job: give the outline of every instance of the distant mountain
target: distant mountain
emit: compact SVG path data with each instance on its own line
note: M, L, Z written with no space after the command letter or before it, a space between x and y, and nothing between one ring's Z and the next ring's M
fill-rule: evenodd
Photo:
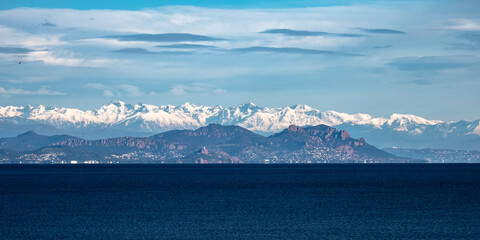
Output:
M430 163L480 163L480 151L466 151L462 150L440 149L407 149L391 148L387 148L382 150L395 155L405 157L424 160Z
M0 149L7 149L15 151L24 151L37 149L46 146L51 145L55 143L65 141L71 139L79 139L71 136L63 135L59 135L49 136L39 135L33 131L29 131L14 137L8 138L4 138L0 139Z
M363 137L376 147L425 148L444 148L474 150L480 150L480 120L470 121L447 122L436 120L428 120L417 116L405 114L393 114L386 118L376 118L366 114L349 114L332 111L323 112L305 105L298 105L290 107L276 108L259 107L252 103L227 108L219 106L212 107L206 106L198 106L187 103L179 106L167 105L158 106L143 104L128 104L119 101L115 101L96 110L86 111L75 109L38 106L16 107L12 106L0 107L0 133L0 137L13 136L32 129L41 134L67 134L89 139L99 139L111 137L132 136L141 137L176 129L194 129L214 123L225 125L236 125L265 136L278 132L293 124L297 126L314 126L322 124L348 130L355 138Z
M302 128L292 125L283 131L268 137L263 136L238 126L225 126L217 124L212 124L193 130L174 130L147 137L124 137L95 140L87 140L64 136L60 138L54 137L39 136L31 132L20 135L15 138L0 139L0 141L11 142L19 141L34 142L41 147L35 150L11 152L9 148L5 153L0 152L0 157L3 163L67 163L72 161L110 163L275 163L370 163L411 162L415 160L395 156L378 149L366 143L364 139L354 139L345 131L322 125ZM43 144L39 144L39 139L44 139ZM52 139L59 140L52 143Z

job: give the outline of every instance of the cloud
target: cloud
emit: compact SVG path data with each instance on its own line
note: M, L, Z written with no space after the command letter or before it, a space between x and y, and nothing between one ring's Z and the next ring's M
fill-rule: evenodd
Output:
M120 53L137 54L155 54L155 52L149 51L145 49L141 48L124 48L120 49L111 51L113 52Z
M103 84L99 83L87 83L85 86L85 87L98 90L102 90L107 88L107 86Z
M166 33L162 34L143 34L121 35L115 35L105 36L104 38L116 39L122 41L135 41L156 42L186 42L209 41L217 41L223 39L209 37L209 36L198 35L185 33Z
M242 99L280 104L297 101L331 102L330 108L364 108L357 100L368 94L376 97L370 103L378 104L383 99L390 99L391 89L396 89L399 97L388 103L392 106L402 99L415 99L427 96L443 105L447 102L437 83L456 84L449 79L472 79L463 86L455 86L461 93L451 98L478 101L478 93L472 93L479 85L479 70L474 63L458 58L431 60L428 56L472 54L480 56L474 49L479 38L475 34L478 15L444 9L430 0L428 4L410 1L392 4L380 2L327 7L290 9L219 9L175 6L127 11L111 10L35 9L22 8L0 11L0 46L30 49L25 57L12 54L0 54L0 70L11 76L0 81L0 86L35 91L42 85L47 85L60 92L66 92L68 96L55 98L59 103L80 105L115 97L128 99L128 93L118 85L124 84L136 86L143 95L134 99L141 101L180 101L187 94L198 95L197 101L221 101L226 105ZM166 40L164 36L157 33L188 33L215 39L222 38L227 40L209 41L180 41L185 39ZM52 76L60 78L59 84L22 82L16 85L5 80L18 80L30 76ZM430 95L411 91L414 79L425 79L432 82ZM408 34L368 33L357 28L402 30ZM230 98L210 99L215 92L222 93L227 88ZM17 97L10 102L38 101L37 97ZM453 18L471 19L475 24L467 23L445 22ZM348 95L345 105L334 100L338 94ZM452 44L465 44L464 49L444 50ZM342 57L349 53L365 54L365 57ZM58 27L41 26L45 19ZM89 82L98 82L105 86L84 86ZM404 89L393 82L410 82ZM160 94L155 97L148 97L151 90ZM193 82L203 82L211 85L199 86ZM142 54L143 50L159 54ZM372 71L383 68L381 73ZM365 99L363 105L370 106ZM15 65L21 59L24 63ZM389 46L393 48L378 49Z
M132 97L139 97L143 95L144 95L142 91L136 86L127 84L122 84L124 85L120 85L118 88L122 90L127 96Z
M301 37L316 36L337 37L346 37L353 38L364 37L364 35L351 33L332 33L328 32L312 31L301 30L283 29L269 29L259 33L278 34L279 34L287 36L297 36Z
M390 48L393 46L391 45L384 45L380 46L375 46L372 48L377 49L383 49Z
M289 47L284 47L280 48L274 47L270 47L256 46L254 47L242 48L232 49L231 51L235 52L244 53L254 53L258 52L273 53L297 54L305 54L324 55L328 55L349 56L361 56L363 55L344 53L333 51L320 50L310 49L297 48Z
M117 86L108 86L104 84L100 83L87 83L84 87L96 90L102 90L103 95L107 97L122 96L135 97L139 97L143 95L145 94L140 90L140 88L139 87L132 85L128 84L124 84Z
M175 95L184 95L194 93L208 93L223 94L227 92L227 90L220 88L211 88L210 85L202 83L195 83L197 84L187 85L182 84L176 85L175 85L171 88L169 92Z
M480 44L480 31L474 31L472 32L466 32L458 36L459 38L463 39L468 40L477 44Z
M448 29L459 30L468 31L476 31L480 30L480 23L477 22L473 20L467 19L455 19L450 21L452 22L443 28Z
M26 54L34 51L34 50L26 48L16 47L0 47L0 54Z
M185 95L187 93L186 88L185 86L177 85L178 86L173 86L170 91L172 94L177 95Z
M50 22L46 19L45 18L45 22L40 26L49 27L54 27L57 25Z
M103 96L108 97L114 97L115 95L112 91L108 90L104 90L103 92Z
M405 34L407 33L402 31L391 29L377 29L361 28L357 28L367 33L376 34Z
M136 54L177 54L181 55L188 54L192 54L192 52L190 51L162 51L156 52L150 51L146 49L140 48L124 48L120 49L111 51L117 53Z
M20 88L16 88L6 89L2 87L0 87L0 94L5 95L3 96L16 95L51 95L49 96L58 95L65 95L65 93L60 92L52 90L49 87L43 86L40 89L32 91L33 90L27 90Z
M219 94L223 94L227 92L226 90L221 88L218 88L216 89L212 92Z
M19 29L12 28L4 26L0 24L0 36L2 36L0 39L0 45L20 46L24 48L33 49L40 48L40 49L52 46L58 46L66 44L66 42L59 40L63 35L58 33L44 34L38 34L28 33ZM1 11L0 16L1 18Z
M154 47L162 48L166 48L181 49L202 49L217 48L214 46L209 45L193 44L174 44L170 45L159 45Z
M431 81L426 79L415 79L417 80L413 80L412 82L417 85L420 85L425 86L435 84Z
M463 43L451 44L448 46L444 48L447 50L457 50L472 51L476 51L480 49L480 44L477 44L473 42L471 43Z
M58 81L63 79L59 76L46 75L34 76L20 76L16 75L18 76L12 76L0 77L0 80L3 81L18 84L23 84L38 83L45 82Z
M435 56L415 57L411 57L399 58L392 61L387 64L389 66L394 67L402 71L421 72L437 71L455 69L475 69L480 67L480 58L475 56L467 55L462 56Z
M51 65L71 67L92 67L92 68L105 66L110 61L107 59L90 59L80 58L74 57L74 54L69 52L64 51L60 52L46 51L36 51L34 52L30 52L25 58L26 61L40 61L46 64Z

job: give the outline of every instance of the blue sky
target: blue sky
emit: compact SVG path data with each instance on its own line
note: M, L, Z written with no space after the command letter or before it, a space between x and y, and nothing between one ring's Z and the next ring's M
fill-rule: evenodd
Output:
M147 0L125 1L105 0L101 1L97 0L85 0L81 1L75 0L16 0L14 1L5 1L0 4L0 9L8 9L20 7L41 8L68 8L84 10L97 9L141 10L147 8L152 8L166 6L192 6L235 9L254 8L296 8L313 7L340 6L370 3L377 3L382 1L374 0L291 0L287 1L269 0L258 1L246 0L241 1L227 0ZM390 0L382 2L408 2L404 0ZM423 0L414 0L418 2Z
M156 104L180 104L187 101L195 104L231 106L247 102L273 107L300 104L306 104L320 109L354 113L361 112L383 117L395 112L419 115L427 118L444 120L479 119L480 81L480 5L477 1L264 1L139 1L20 1L0 2L0 105L50 105L91 109L115 100Z

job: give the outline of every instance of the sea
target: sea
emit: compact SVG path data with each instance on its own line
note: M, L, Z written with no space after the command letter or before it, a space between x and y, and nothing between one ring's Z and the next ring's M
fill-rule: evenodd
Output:
M0 165L0 239L480 239L480 164L355 164L279 165Z

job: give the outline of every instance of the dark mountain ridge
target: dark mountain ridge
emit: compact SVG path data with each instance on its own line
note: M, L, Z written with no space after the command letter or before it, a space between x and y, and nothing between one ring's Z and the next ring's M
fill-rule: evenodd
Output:
M35 132L31 130L30 131L17 135L17 137L1 138L0 141L0 149L7 149L15 151L22 151L33 150L56 143L69 140L80 139L78 138L66 135L58 135L50 136L40 135Z
M397 157L376 148L366 143L364 139L354 139L345 131L322 125L302 128L292 125L283 131L268 137L262 136L238 126L225 126L217 124L212 124L193 130L174 130L147 137L123 137L94 140L87 140L66 136L42 136L45 140L44 144L37 144L39 149L19 153L15 160L25 159L26 154L31 159L40 159L51 162L76 160L85 161L112 162L189 163L304 163L339 162L411 162L412 159ZM25 136L19 135L15 138L19 141ZM34 134L31 139L38 137Z

